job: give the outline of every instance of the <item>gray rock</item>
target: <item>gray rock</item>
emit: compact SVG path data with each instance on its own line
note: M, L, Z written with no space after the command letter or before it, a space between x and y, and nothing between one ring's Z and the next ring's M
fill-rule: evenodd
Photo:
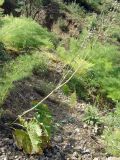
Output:
M46 160L45 156L40 156L38 160Z
M9 145L13 145L14 142L13 139L9 139Z
M0 160L8 160L7 156L6 155L2 155L1 157L0 155Z
M50 150L49 149L45 149L44 153L45 157L47 157L51 158L52 156L52 154Z
M55 154L58 152L60 151L58 150L60 150L58 146L57 145L52 148L52 153Z
M69 143L64 146L64 150L67 151L71 150L71 144Z
M54 137L55 142L60 143L64 142L63 141L63 137L61 136L58 136Z
M3 146L1 149L0 147L0 150L3 154L5 152L5 148Z

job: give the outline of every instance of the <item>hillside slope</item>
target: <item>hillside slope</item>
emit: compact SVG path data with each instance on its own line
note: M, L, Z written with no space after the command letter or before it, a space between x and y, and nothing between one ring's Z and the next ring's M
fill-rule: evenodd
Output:
M120 117L120 33L120 14L119 1L109 0L93 0L89 1L85 0L73 2L68 0L62 1L60 0L20 1L14 4L9 1L4 2L1 0L0 3L1 8L0 13L0 108L0 160L4 159L47 160L109 160L120 159L120 127L119 123ZM24 116L27 123L32 117L36 118L36 110L29 111L33 107L45 98L42 105L47 105L52 115L53 122L51 132L51 143L44 149L42 155L30 155L26 154L16 145L16 141L13 135L13 130L18 129L25 130L18 124L14 123L17 117L21 115L28 109L28 114ZM49 123L46 119L45 124L49 127ZM45 115L44 111L41 114ZM43 119L47 117L44 115Z

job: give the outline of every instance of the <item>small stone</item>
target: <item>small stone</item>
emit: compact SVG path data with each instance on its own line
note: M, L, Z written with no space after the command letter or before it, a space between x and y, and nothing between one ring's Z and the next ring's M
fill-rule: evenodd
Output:
M9 138L4 138L4 142L8 142L9 140Z
M68 132L68 135L71 136L72 134L72 132Z
M14 143L12 139L9 139L9 145L12 145Z
M8 159L7 155L5 158L4 156L4 160L8 160Z
M1 155L3 156L0 156L0 160L8 160L8 159L5 155Z
M88 149L83 149L85 150L81 150L81 154L83 155L86 154L90 154L90 150Z
M73 158L76 157L74 158L79 158L79 154L76 152L73 153Z
M55 154L58 152L60 151L58 150L60 150L58 146L54 146L52 149L52 153Z
M15 158L13 156L9 156L9 160L13 160Z
M9 151L6 153L9 155L11 155L11 152Z
M31 155L30 160L34 160L34 157L32 156Z
M99 160L99 158L95 157L97 158L92 159L95 160Z
M46 160L45 156L40 156L38 160Z
M60 143L64 142L63 141L63 140L62 136L56 136L58 137L54 137L55 142Z
M80 129L78 128L76 128L75 131L75 132L79 133L77 132L80 132Z
M1 152L4 153L5 152L5 148L0 148Z
M15 159L19 158L17 157L19 156L15 156Z
M44 153L45 157L50 157L48 158L52 157L52 154L50 150L49 149L45 149Z
M3 145L3 142L1 140L0 142L0 147L4 146Z
M84 129L88 128L88 126L85 122L83 126Z
M60 152L57 152L57 155L60 159L61 156Z
M64 146L64 150L67 151L71 150L71 144L69 143Z

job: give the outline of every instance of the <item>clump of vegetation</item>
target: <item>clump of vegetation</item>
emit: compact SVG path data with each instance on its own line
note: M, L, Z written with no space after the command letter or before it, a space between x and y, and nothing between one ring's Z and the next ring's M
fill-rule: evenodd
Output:
M73 92L70 96L70 110L73 111L77 103L77 97L76 92Z
M85 109L84 120L83 121L90 125L96 125L101 123L102 121L101 117L100 117L98 109L94 106L87 106L86 111Z
M120 156L120 125L119 120L120 122L120 104L118 103L116 107L114 112L108 113L109 114L104 117L104 121L106 126L103 134L102 137L106 146L106 152L115 156Z
M41 26L31 19L25 18L26 17L17 18L6 16L8 17L2 18L3 24L0 31L0 42L4 43L4 44L8 49L15 50L20 50L32 48L33 49L38 48L42 46L48 47L52 47L53 46L52 42L53 36L49 33L48 32L45 28L41 27Z
M59 19L58 24L59 22L59 26L62 31L66 33L70 30L69 29L65 21L61 19Z
M74 70L81 64L80 70L77 72L81 74L85 73L90 67L91 69L92 63L90 63L84 59L83 54L84 50L82 53L80 49L81 47L80 48L80 43L79 39L70 38L68 42L65 41L65 42L62 43L61 41L61 44L58 46L57 51L58 55L61 59L63 61L67 64L69 65L70 63L70 65L73 69ZM64 44L62 44L65 43L69 47L65 48Z
M60 44L62 45L57 48L58 53L62 60L69 64L73 69L77 68L78 64L81 64L80 73L81 73L80 77L79 74L74 77L68 84L70 88L76 88L78 96L82 97L81 96L81 89L84 96L83 98L87 97L87 98L94 94L95 92L99 94L106 95L106 96L114 101L120 101L120 96L119 98L120 93L119 88L120 88L119 73L119 49L117 46L111 45L107 43L104 46L102 43L98 42L94 45L94 48L91 47L94 43L94 41L87 46L84 50L80 50L80 48L79 44L81 43L81 39L77 39L71 38L69 42L68 43L68 47L65 49L62 43Z
M70 0L64 0L64 2L66 2L76 4L76 3L81 6L82 6L88 11L94 11L98 13L100 13L100 7L102 3L102 0L90 0L92 1L86 0L80 0L82 1L76 0L78 1Z
M105 141L104 142L106 146L106 152L111 155L116 156L120 156L120 129L116 129L113 131L109 129L107 130L105 130L104 133L103 138L104 136Z
M42 154L44 149L50 145L50 137L52 125L52 117L48 109L47 105L41 104L43 105L41 105L37 107L36 118L30 119L32 120L26 121L25 119L21 118L19 118L20 123L23 128L24 129L14 129L13 133L14 139L18 148L21 149L23 149L24 152L28 154Z
M82 17L85 17L85 11L82 7L78 6L80 5L74 2L72 2L72 3L67 5L66 7L71 13L72 17L76 19L77 18L78 19Z
M66 84L61 88L64 94L68 96L69 94L70 96L71 91L68 85Z
M31 75L32 74L32 70L36 67L38 66L40 67L41 65L41 70L45 68L45 63L47 67L47 58L45 61L45 57L43 57L42 53L37 53L35 54L36 53L29 55L25 54L27 55L22 55L20 56L15 60L10 61L10 62L5 65L4 66L2 70L2 77L0 77L0 91L1 89L0 96L0 104L2 104L3 103L11 88L14 87L14 82L22 79L26 77Z
M36 118L39 122L43 124L46 130L49 137L51 136L52 126L52 117L47 105L43 104L39 105L36 109Z
M119 52L117 47L110 45L106 43L106 44L104 47L102 44L98 43L98 45L97 43L92 51L91 49L90 55L92 55L92 59L90 61L95 64L94 65L91 69L91 70L88 71L86 79L88 81L86 81L91 87L98 88L100 92L104 93L102 94L107 94L107 97L112 99L114 101L120 100L119 93L120 93L118 88L120 87L119 76L119 61L118 63L119 56Z

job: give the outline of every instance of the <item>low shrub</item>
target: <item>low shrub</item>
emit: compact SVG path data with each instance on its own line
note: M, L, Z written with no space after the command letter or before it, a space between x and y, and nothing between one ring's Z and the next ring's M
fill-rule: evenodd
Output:
M98 107L92 106L87 106L87 109L86 107L83 121L90 125L90 124L93 125L100 124L102 122L101 118L99 114L99 112L97 108Z
M47 65L47 57L43 56L42 53L36 53L34 54L26 55L22 55L18 57L14 60L12 60L4 65L3 69L2 70L2 76L0 76L0 103L1 105L4 101L6 97L10 91L11 88L14 87L14 82L22 79L31 75L32 74L32 70L37 66L44 70Z
M119 75L120 77L119 70L119 61L118 63L119 57L120 59L118 47L116 47L112 45L106 43L106 45L105 46L99 43L98 43L93 47L95 48L91 50L90 55L92 55L92 59L91 60L87 59L90 61L95 65L92 68L91 66L91 70L89 70L84 80L86 79L86 84L90 84L88 86L92 88L92 87L99 88L100 92L104 94L107 94L107 97L112 99L114 101L119 101L120 99L120 92L119 90L120 86Z
M100 13L101 9L100 11L101 7L101 4L104 2L101 0L89 0L91 1L87 0L75 0L77 1L71 0L64 0L64 2L69 2L67 3L72 2L73 3L74 2L82 6L87 10L90 11L94 11L98 13Z
M107 129L109 130L105 130L104 132L104 136L103 136L105 140L106 150L107 153L114 156L120 156L120 129L115 129L114 131Z
M59 23L59 28L64 32L66 33L69 32L69 29L66 22L64 20L60 19L59 18L58 25Z
M30 19L23 17L19 18L15 18L7 16L8 17L2 18L2 20L3 24L0 31L0 42L2 42L7 48L17 50L21 50L31 48L35 48L43 46L50 48L48 47L53 47L53 45L52 40L54 39L52 35L44 28L31 19Z
M72 2L72 3L67 5L66 8L67 6L68 11L70 11L74 19L75 18L76 19L77 17L77 19L81 17L85 17L85 11L82 7L78 6L80 5L74 2Z
M68 84L70 89L75 88L77 93L78 97L83 98L87 98L93 95L94 93L98 95L100 94L111 99L116 102L120 100L120 90L119 92L120 84L120 80L119 82L120 77L119 58L120 60L119 47L106 43L106 45L102 44L103 43L97 42L95 44L93 48L92 46L93 42L88 44L88 46L82 50L80 48L81 39L76 39L72 38L68 41L68 45L66 42L65 46L62 44L57 48L58 54L63 61L68 64L72 67L72 71L75 70L81 63L81 67L79 73L81 74L76 74L76 75ZM67 44L67 49L66 47ZM82 91L82 96L81 94Z
M102 137L106 146L105 148L107 153L112 155L115 156L120 156L120 122L119 124L120 120L120 103L118 103L116 107L114 112L110 112L109 114L104 117L103 117L105 125L106 125L105 129L103 133Z
M93 63L90 63L84 59L84 55L83 55L84 53L83 52L85 51L81 52L80 47L80 41L78 39L70 38L66 43L66 41L60 44L57 49L57 53L58 55L61 59L63 61L67 64L69 65L70 63L71 68L72 66L71 71L73 67L73 71L74 70L81 64L81 66L78 72L79 74L83 74L84 73L91 68L92 64ZM65 47L68 46L67 48Z

